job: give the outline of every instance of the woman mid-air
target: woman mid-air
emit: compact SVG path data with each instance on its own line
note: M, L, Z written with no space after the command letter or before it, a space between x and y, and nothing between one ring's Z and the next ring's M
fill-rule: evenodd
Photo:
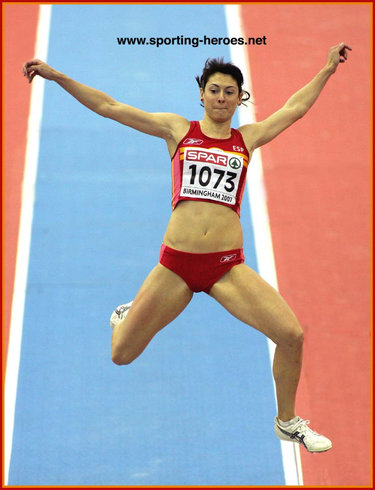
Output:
M233 316L263 333L276 344L273 366L278 412L274 422L275 432L280 439L300 443L310 452L328 451L333 446L329 439L312 431L308 426L308 422L295 415L295 402L302 362L303 331L296 317L279 293L244 263L242 230L239 216L247 169L254 150L270 141L307 113L338 66L347 60L349 45L342 43L330 48L327 63L309 83L290 97L283 107L262 121L232 129L231 121L237 107L249 98L249 94L242 89L243 79L241 72L236 66L218 59L207 60L202 75L197 78L200 89L200 99L204 106L204 115L202 121L190 121L179 115L167 113L149 113L119 102L102 92L81 84L37 59L27 61L22 68L30 83L36 75L57 83L80 102L100 115L114 120L144 133L162 138L166 141L172 164L172 214L161 246L160 261L150 273L132 302L118 306L111 316L112 336L112 359L118 365L128 364L140 355L157 332L174 320L187 306L195 292L204 291L224 306Z

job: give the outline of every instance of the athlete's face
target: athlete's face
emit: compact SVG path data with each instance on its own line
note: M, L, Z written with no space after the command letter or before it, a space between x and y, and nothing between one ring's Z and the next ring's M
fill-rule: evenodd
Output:
M240 95L236 80L230 75L217 72L210 76L205 87L204 92L201 88L201 101L203 101L206 112L215 120L224 121L232 118L233 115L237 106L241 105L241 100L242 92Z

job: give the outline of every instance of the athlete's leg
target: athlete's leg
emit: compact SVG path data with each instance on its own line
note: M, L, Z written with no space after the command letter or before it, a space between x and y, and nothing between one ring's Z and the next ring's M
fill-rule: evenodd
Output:
M289 420L295 416L295 398L301 369L302 359L303 331L295 315L287 304L277 291L266 282L254 271L245 264L236 265L218 281L211 289L209 294L219 302L232 314L238 319L262 332L276 344L273 367L273 371L276 387L279 420Z
M186 284L179 276L159 263L147 277L136 296L126 317L114 327L112 337L112 360L117 364L129 364L141 354L156 333L176 318L183 310L191 300L193 293Z

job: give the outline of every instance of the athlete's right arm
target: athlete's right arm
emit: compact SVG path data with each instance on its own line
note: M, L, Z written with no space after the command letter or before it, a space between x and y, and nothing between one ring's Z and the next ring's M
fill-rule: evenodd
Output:
M168 140L174 139L175 128L185 124L186 127L185 119L175 114L163 113L150 113L117 101L105 93L85 85L70 78L64 74L54 69L39 59L33 59L26 62L23 66L23 73L31 84L34 77L38 75L45 79L54 81L86 107L104 117L113 119L125 125L145 133Z

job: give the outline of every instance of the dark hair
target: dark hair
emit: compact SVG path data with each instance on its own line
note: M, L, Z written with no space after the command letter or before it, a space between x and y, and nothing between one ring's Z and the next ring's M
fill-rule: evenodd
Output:
M196 76L195 78L200 88L204 90L207 83L210 77L217 72L230 75L236 80L239 92L245 94L242 98L242 104L250 99L250 94L248 91L241 89L244 81L242 73L240 69L231 62L224 62L224 58L216 58L212 59L208 58L205 63L205 65L201 76Z

